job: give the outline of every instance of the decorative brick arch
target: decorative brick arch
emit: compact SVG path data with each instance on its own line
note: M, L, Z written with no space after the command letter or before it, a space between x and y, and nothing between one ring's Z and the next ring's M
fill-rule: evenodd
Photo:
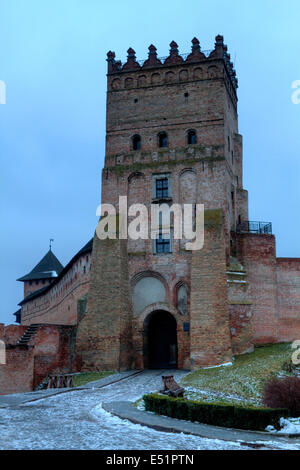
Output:
M179 311L178 306L178 294L179 290L181 287L185 287L186 288L187 296L187 310L186 314L184 314L180 312L179 313L182 315L188 316L190 311L190 287L188 282L184 279L180 279L175 285L173 289L173 302L174 304L178 310Z
M139 177L145 178L145 174L141 172L137 171L136 171L132 173L128 176L128 183L132 183L130 182L135 178L141 178Z
M132 277L130 282L132 287L134 287L137 283L140 280L145 277L154 277L159 280L163 283L166 289L166 291L169 291L169 288L166 279L159 273L155 271L150 270L146 270L137 273Z
M183 175L184 173L189 172L193 172L196 176L197 174L197 173L195 169L196 168L191 167L187 167L183 169L179 172L178 177L179 175L179 177Z
M135 287L138 283L140 281L145 278L152 278L157 279L161 283L165 290L165 302L170 302L171 300L171 291L169 286L166 280L160 273L154 271L148 270L146 270L136 273L130 280L132 295L133 303L134 301L134 295ZM142 312L141 311L137 314L139 318ZM149 305L144 308L147 308L150 306L150 303Z
M165 302L157 302L146 307L139 315L137 320L138 328L140 328L140 330L143 330L145 321L148 316L155 311L162 310L170 313L174 316L178 326L178 323L182 322L182 316L176 307L175 307L169 303Z
M147 358L145 352L147 348L147 338L148 334L147 327L147 319L149 319L154 312L161 311L168 312L175 318L177 326L177 336L178 358L178 369L186 368L189 360L190 348L189 336L187 332L184 331L184 324L187 320L187 317L181 315L177 308L167 302L157 302L146 307L135 319L133 325L133 345L135 360L135 367L138 368L143 369L148 367Z

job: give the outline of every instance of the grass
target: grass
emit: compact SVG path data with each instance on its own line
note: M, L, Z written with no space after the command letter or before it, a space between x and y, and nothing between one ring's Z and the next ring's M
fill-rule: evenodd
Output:
M75 387L84 385L92 381L98 380L106 377L115 373L112 371L103 371L101 372L84 372L74 376L74 381L73 379L74 387Z
M204 399L208 401L212 401L218 399L225 403L238 403L242 405L252 404L259 405L265 382L272 377L276 377L282 370L282 364L291 358L292 351L290 344L282 344L270 345L256 348L253 353L237 356L232 366L208 369L202 369L192 372L182 379L181 384L187 388L185 396L191 399Z

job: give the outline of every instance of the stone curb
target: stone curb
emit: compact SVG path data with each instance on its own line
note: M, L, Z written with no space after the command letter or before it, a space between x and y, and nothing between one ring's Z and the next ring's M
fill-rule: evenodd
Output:
M299 435L292 435L288 434L276 435L265 432L240 430L229 428L222 428L220 427L180 420L144 411L139 410L134 406L132 402L119 402L101 403L104 410L122 419L128 420L135 424L139 424L160 431L174 433L182 433L195 435L203 438L218 439L225 441L262 442L260 441L271 442L290 442L293 437L293 442L300 443Z

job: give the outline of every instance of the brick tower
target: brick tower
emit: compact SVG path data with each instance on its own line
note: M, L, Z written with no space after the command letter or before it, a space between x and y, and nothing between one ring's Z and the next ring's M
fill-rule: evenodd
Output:
M165 239L162 235L156 240L128 240L125 248L122 240L111 241L111 256L117 257L118 263L114 261L116 285L123 284L123 291L117 294L112 286L114 276L111 269L106 277L104 269L99 275L99 266L104 262L109 265L107 249L96 236L94 240L91 286L93 293L89 294L86 314L79 329L78 344L84 344L83 337L93 339L84 345L90 368L94 358L106 368L167 368L171 367L188 368L220 364L231 361L232 351L229 322L226 270L235 245L235 232L237 223L248 219L248 200L242 179L242 139L238 132L237 99L237 80L235 71L222 36L217 36L214 50L202 52L197 38L192 39L192 49L189 54L179 55L177 44L172 40L168 58L159 59L154 45L150 45L148 60L137 62L134 49L129 48L126 64L116 60L113 52L108 52L106 139L105 166L102 173L102 203L109 203L118 208L119 196L127 196L128 204L141 203L147 206L149 214L151 203L205 204L205 247L197 252L186 251L184 240ZM109 339L101 339L109 328ZM113 297L110 308L109 291ZM102 305L102 292L106 297ZM110 321L114 329L108 327Z

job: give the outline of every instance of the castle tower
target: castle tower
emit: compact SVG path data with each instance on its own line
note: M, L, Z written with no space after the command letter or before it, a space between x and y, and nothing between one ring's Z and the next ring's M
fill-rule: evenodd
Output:
M27 274L21 277L17 280L24 283L24 298L36 291L41 289L51 284L53 280L60 274L63 269L63 266L54 254L50 248L46 254L32 270Z
M132 326L132 350L125 353L133 357L133 366L137 368L151 367L156 368L193 368L230 362L232 353L229 328L226 283L226 267L233 247L237 222L248 219L247 192L243 190L242 171L242 137L238 134L237 91L238 83L235 71L222 36L217 35L214 50L202 52L198 39L193 38L191 53L181 55L175 42L171 41L169 57L162 59L158 58L155 46L150 44L147 61L137 62L134 49L129 48L126 63L116 60L114 52L108 52L105 166L102 173L102 203L111 203L119 210L119 196L127 196L128 207L138 203L144 204L151 214L150 204L204 204L206 228L204 250L196 253L186 250L185 240L166 239L161 233L157 240L127 240L128 275L132 300ZM97 324L98 332L106 327L108 302L101 311L101 293L99 293L98 310L87 308L90 325ZM107 278L103 274L97 285L101 291L111 289L112 271ZM121 315L120 308L113 308L108 312L113 324ZM95 253L103 253L92 262L100 264L104 251L96 249ZM107 352L102 352L103 358L107 358ZM112 251L120 252L116 245ZM116 279L120 278L120 272L116 274Z

